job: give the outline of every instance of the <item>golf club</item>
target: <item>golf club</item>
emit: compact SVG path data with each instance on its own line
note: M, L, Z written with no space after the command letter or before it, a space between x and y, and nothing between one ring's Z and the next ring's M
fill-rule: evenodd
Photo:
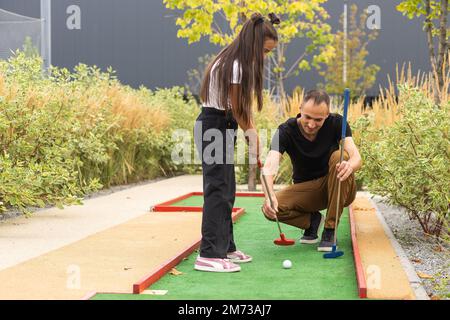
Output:
M295 244L295 240L289 239L287 239L281 229L277 214L275 214L275 217L277 225L279 230L280 238L278 238L274 240L274 244L281 246L286 246L293 245ZM263 173L262 166L261 162L258 159L258 166L261 170L262 181L265 189L269 198L270 204L270 206L274 209L272 198L271 198L267 183L266 178Z
M332 251L323 255L324 259L336 258L341 256L345 253L342 251L337 251L337 247L336 243L338 223L339 217L339 208L341 188L341 182L339 179L338 183L337 206L335 222L334 237ZM340 150L340 164L343 160L345 141L345 137L347 122L347 115L350 93L350 91L347 87L344 91L344 111L342 127L341 135Z

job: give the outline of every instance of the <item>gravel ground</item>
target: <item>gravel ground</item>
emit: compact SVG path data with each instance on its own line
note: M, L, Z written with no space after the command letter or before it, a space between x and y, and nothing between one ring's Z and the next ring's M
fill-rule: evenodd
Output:
M388 225L414 267L416 272L421 279L424 288L431 299L450 299L450 283L449 279L450 273L450 243L438 242L435 238L427 236L423 233L420 225L417 220L410 220L407 213L403 208L389 205L385 203L383 198L375 195L372 199L378 207L379 210L384 217Z

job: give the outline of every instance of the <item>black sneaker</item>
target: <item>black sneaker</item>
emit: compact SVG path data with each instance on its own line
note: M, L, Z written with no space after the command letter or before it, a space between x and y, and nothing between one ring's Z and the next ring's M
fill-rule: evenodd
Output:
M322 234L322 235L321 241L318 247L318 251L327 252L331 252L334 244L334 229L331 229L325 228ZM337 238L336 240L336 246L337 244Z
M306 229L303 235L300 239L299 242L305 244L313 244L319 242L318 231L319 230L323 220L323 216L318 212L313 212L311 215L311 219L310 228Z

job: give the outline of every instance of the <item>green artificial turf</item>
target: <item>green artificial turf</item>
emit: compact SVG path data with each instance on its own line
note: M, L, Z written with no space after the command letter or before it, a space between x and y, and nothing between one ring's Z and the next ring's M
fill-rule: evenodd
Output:
M244 207L246 212L234 225L234 232L237 248L253 256L253 262L241 264L242 270L236 273L215 273L194 271L193 266L198 252L193 253L175 268L184 274L178 276L167 274L148 289L168 290L167 295L98 294L92 299L149 299L153 300L172 299L243 299L247 300L268 299L358 299L356 279L351 244L350 228L348 218L348 209L344 211L338 231L339 249L344 251L344 256L336 259L323 259L323 253L317 251L317 244L307 245L297 243L293 246L284 247L273 245L273 239L280 237L276 224L265 219L260 210L264 198L258 197L237 197L235 207ZM282 228L287 238L298 239L302 233L298 229L282 224ZM174 205L202 205L202 196L195 196L178 202ZM282 262L286 259L291 260L293 265L291 269L282 269Z

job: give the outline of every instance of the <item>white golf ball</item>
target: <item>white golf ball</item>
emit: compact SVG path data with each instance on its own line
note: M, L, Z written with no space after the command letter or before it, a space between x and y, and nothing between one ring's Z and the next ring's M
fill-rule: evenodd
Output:
M288 269L292 267L292 262L289 260L284 260L283 263L283 268Z

